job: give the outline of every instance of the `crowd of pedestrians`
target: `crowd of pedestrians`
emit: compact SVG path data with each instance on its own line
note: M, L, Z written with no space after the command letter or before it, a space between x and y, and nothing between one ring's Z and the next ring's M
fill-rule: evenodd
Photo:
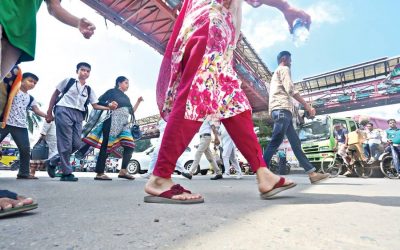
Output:
M197 132L200 136L200 141L192 167L187 171L182 171L183 175L191 180L203 153L216 173L212 181L230 177L231 162L236 170L238 178L241 178L241 170L236 157L236 147L244 156L257 176L257 185L262 199L267 199L282 191L295 187L295 182L272 173L267 167L286 134L298 160L308 175L311 183L317 183L330 175L317 173L302 151L292 123L293 99L301 103L312 117L316 112L295 90L291 77L291 53L283 50L277 57L278 66L271 80L269 111L274 121L272 140L267 149L263 152L254 131L250 104L241 86L241 81L232 67L233 53L240 36L243 2L255 7L266 5L282 11L291 31L295 19L300 18L310 26L312 20L307 13L290 5L285 0L227 0L205 1L184 0L164 55L157 84L157 101L162 119L159 124L161 133L159 141L155 148L145 187L145 202L158 203L190 204L204 202L202 195L193 193L172 181L171 176L176 167L182 168L179 158ZM2 125L0 132L1 140L10 132L20 151L21 165L17 179L38 179L33 174L29 174L29 153L30 149L26 124L26 109L30 108L49 123L55 121L57 150L62 171L61 181L78 182L69 163L71 154L77 151L82 155L91 147L99 148L100 152L97 160L95 180L112 180L105 173L106 158L111 154L122 158L122 167L117 177L131 180L135 179L126 169L135 145L129 126L134 119L134 114L142 101L141 96L133 106L126 92L129 87L129 80L122 75L117 78L114 87L106 92L97 99L94 89L87 83L92 70L90 64L81 61L76 67L76 78L67 77L58 84L52 96L46 113L39 110L34 99L27 92L33 88L38 81L38 77L31 73L21 74L21 70L13 65L20 62L34 59L35 43L35 25L36 13L40 5L32 3L42 1L26 1L22 4L9 0L3 0L0 9L1 65L1 80L8 74L2 85L7 86L8 91L2 91L1 103ZM59 0L46 0L49 12L62 22L78 28L85 38L90 38L96 28L85 18L77 18L62 8ZM6 190L0 190L0 213L33 209L37 204L30 199ZM221 143L224 174L219 167L210 148L212 134L216 145ZM87 113L89 103L98 113L95 122L90 121L82 140L82 125ZM46 167L51 178L55 176L55 162L47 161ZM11 9L27 14L22 17L16 17L7 12ZM49 136L47 131L42 136ZM397 145L394 150L400 150Z
M3 0L0 6L0 83L0 108L1 128L6 130L1 132L1 138L6 133L10 133L16 129L22 131L18 135L13 136L14 140L19 140L24 141L28 135L25 131L25 123L23 127L14 126L7 124L13 106L17 99L17 95L21 97L19 105L33 106L34 102L29 100L27 105L27 91L35 86L39 78L33 74L23 79L34 79L27 84L29 86L24 92L21 81L23 77L22 71L19 67L15 65L21 62L34 60L35 56L36 38L36 15L43 1L25 1ZM63 8L59 0L46 0L45 2L50 14L60 21L79 30L86 39L90 38L93 34L96 26L85 18L78 18ZM36 208L37 204L31 199L7 190L0 190L0 211L1 215L5 215L25 211ZM24 179L32 179L35 177L29 174L29 144L20 145L24 153L24 157L20 156L21 165L19 175ZM37 115L47 115L39 113Z

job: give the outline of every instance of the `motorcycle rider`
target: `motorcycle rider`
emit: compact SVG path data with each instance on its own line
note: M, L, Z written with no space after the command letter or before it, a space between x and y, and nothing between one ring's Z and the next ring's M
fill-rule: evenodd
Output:
M400 130L397 126L396 121L395 119L390 119L386 122L389 124L389 129L385 130L385 137L386 137L384 141L387 141L390 145L384 150L387 152L391 152L393 159L393 163L398 174L399 172L400 174L400 163L399 159L400 155Z

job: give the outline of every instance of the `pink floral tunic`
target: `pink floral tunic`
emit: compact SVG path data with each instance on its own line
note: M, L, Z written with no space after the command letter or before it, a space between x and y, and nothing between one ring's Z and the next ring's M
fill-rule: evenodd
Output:
M230 5L235 7L227 9L223 5L223 0L185 0L189 1L185 17L181 28L175 42L171 58L171 75L167 91L165 97L165 101L161 112L165 114L171 112L177 93L178 87L181 81L182 69L182 62L186 46L190 43L193 33L208 25L208 34L203 35L207 37L207 44L199 66L192 82L190 91L186 102L185 119L201 121L207 119L210 115L214 118L221 119L231 117L247 110L251 110L250 104L246 96L241 88L242 83L233 69L232 57L240 33L241 11L242 0L232 0ZM257 8L260 4L259 1L244 0Z

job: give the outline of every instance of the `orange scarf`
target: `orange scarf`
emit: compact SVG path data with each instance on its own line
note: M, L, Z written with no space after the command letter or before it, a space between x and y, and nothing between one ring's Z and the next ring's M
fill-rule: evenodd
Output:
M16 77L13 82L11 86L10 92L8 94L8 98L6 104L5 108L4 106L3 118L1 122L0 121L0 126L1 128L5 128L11 109L12 103L14 98L18 92L21 86L22 74L22 72L20 68L18 66L18 71Z

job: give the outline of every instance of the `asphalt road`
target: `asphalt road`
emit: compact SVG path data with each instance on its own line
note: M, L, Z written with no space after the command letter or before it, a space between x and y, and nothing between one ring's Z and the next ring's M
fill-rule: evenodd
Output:
M364 249L398 249L400 237L400 180L348 178L334 178L317 185L309 184L307 176L302 174L296 174L288 176L298 183L297 187L282 194L271 200L260 200L257 190L255 176L246 176L241 180L210 181L209 176L197 176L191 181L179 176L173 177L176 181L195 192L201 192L205 197L205 203L194 205L179 205L147 204L143 202L145 180L139 177L133 181L117 179L113 173L114 180L110 182L93 181L93 173L78 173L79 183L67 183L46 177L45 171L40 173L37 181L15 180L16 172L0 171L0 188L12 190L35 198L39 204L39 208L23 215L0 219L0 249Z

